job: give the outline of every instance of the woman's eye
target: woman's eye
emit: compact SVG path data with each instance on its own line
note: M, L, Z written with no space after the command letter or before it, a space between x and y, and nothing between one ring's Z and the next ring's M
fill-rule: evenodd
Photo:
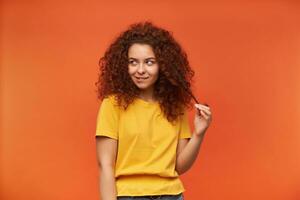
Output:
M129 62L130 65L136 65L139 63L135 62L137 61L131 60ZM152 65L156 62L152 61L146 61L146 64L148 65Z
M135 65L136 63L137 62L132 60L130 61L129 62L129 63Z
M154 62L152 61L147 61L147 64L150 65L154 64Z

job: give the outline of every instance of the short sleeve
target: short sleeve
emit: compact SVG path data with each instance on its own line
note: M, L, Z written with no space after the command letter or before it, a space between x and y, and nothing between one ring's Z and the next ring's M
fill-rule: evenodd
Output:
M191 130L189 125L188 112L185 108L184 113L185 114L181 116L180 124L179 139L187 138L191 138L192 135Z
M106 136L111 138L118 139L118 132L119 114L119 110L117 105L115 104L112 96L111 96L104 98L101 102L97 117L96 132L96 136Z

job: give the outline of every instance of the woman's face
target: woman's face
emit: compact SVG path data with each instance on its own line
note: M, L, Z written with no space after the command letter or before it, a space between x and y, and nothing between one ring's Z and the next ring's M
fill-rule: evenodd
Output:
M143 90L153 89L154 84L158 78L159 71L159 67L156 61L156 59L153 51L151 46L147 44L142 44L134 43L136 44L131 45L129 49L128 50L128 57L129 61L128 68L128 72L130 76L133 81L137 86L139 88Z

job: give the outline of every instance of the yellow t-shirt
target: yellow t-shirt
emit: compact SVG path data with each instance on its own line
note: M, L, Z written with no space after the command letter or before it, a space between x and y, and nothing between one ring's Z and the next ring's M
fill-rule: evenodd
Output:
M118 149L115 170L116 185L117 191L117 196L136 196L151 195L178 194L185 191L178 174L175 169L176 157L176 150L179 138L191 138L191 133L188 121L187 109L181 119L176 125L172 125L163 115L157 102L148 102L137 97L132 104L130 104L126 111L118 107L113 95L103 99L101 103L97 118L96 136L106 136L118 140Z

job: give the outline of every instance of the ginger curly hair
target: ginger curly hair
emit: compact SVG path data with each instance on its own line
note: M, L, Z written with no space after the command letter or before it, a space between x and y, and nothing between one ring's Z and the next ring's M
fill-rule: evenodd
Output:
M191 85L194 72L191 68L188 61L186 52L181 47L179 43L174 38L171 32L156 26L149 21L142 22L131 24L127 30L119 34L119 35L110 45L105 52L103 57L100 58L99 63L100 71L97 82L95 84L97 87L97 95L98 99L102 100L110 95L114 95L119 106L125 109L130 105L139 94L140 90L133 82L128 73L128 50L131 45L135 43L143 44L147 44L151 46L155 55L159 68L159 75L157 80L154 85L154 95L156 100L157 98L161 109L169 122L175 122L181 114L183 115L185 107L189 108L192 106L190 93L191 93Z

